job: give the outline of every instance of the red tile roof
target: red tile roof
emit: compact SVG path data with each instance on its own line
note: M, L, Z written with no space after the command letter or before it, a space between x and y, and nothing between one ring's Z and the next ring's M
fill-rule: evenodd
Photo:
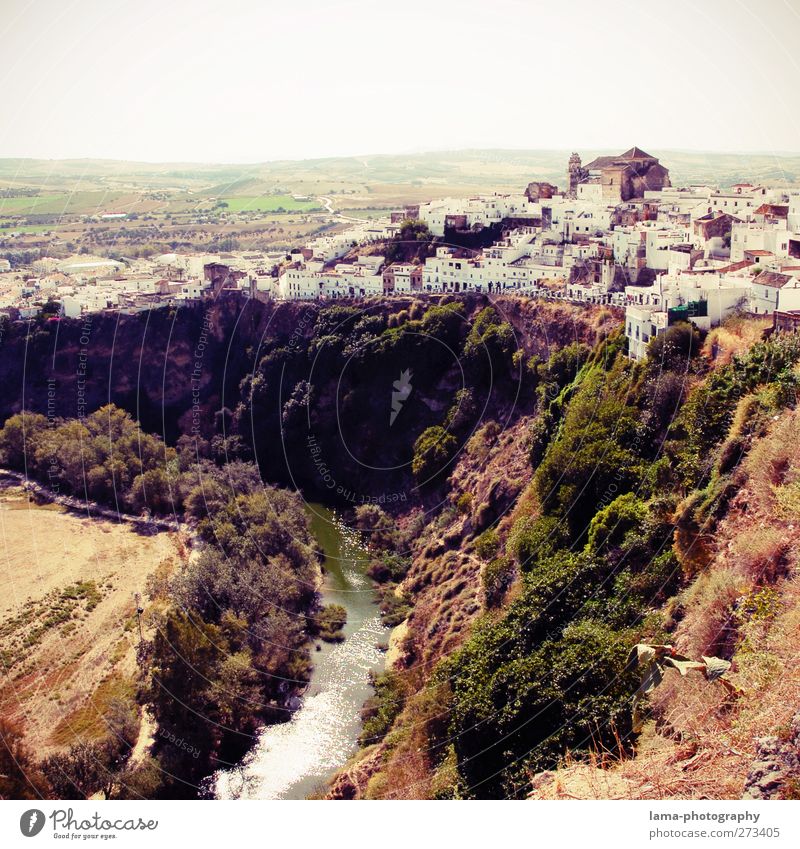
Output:
M759 274L754 280L754 284L766 286L779 289L783 287L793 279L789 275L781 274L776 272L764 271Z

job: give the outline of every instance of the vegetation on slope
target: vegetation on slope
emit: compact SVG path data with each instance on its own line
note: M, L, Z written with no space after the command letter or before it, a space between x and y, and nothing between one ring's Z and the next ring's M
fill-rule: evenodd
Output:
M605 340L590 354L563 349L547 363L530 363L539 381L536 414L531 427L535 474L512 520L499 523L501 535L475 538L484 563L486 612L463 647L439 663L432 677L414 668L415 613L409 620L406 663L393 673L403 682L402 709L387 735L371 793L401 796L411 777L418 795L493 797L524 796L530 791L532 773L557 766L565 756L601 751L621 757L632 751L631 704L637 678L627 664L630 647L639 640L666 641L682 635L673 601L707 565L714 548L710 535L743 485L738 468L781 411L796 404L800 339L783 336L759 342L716 369L699 355L702 341L690 327L678 325L651 346L648 362L636 365L625 359L618 336ZM734 598L727 598L716 621L686 648L691 652L733 657L743 636L727 627ZM753 611L764 608L766 574L752 587ZM510 586L501 576L520 574L506 609L494 612ZM780 503L793 504L793 479L776 496Z

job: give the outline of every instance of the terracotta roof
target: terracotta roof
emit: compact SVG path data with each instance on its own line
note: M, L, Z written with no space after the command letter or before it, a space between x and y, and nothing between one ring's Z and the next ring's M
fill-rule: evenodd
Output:
M601 156L593 160L585 166L587 170L601 169L610 166L620 158L616 156Z
M787 217L789 206L771 204L765 203L755 210L755 214L768 214L775 215L779 217Z
M697 218L696 221L701 222L705 222L715 220L719 218L727 217L728 218L735 222L740 222L743 220L727 212L717 209Z
M601 156L596 158L584 167L588 170L598 170L609 167L616 166L624 166L636 161L647 160L658 160L635 146L621 154L613 156Z
M743 260L730 264L727 266L717 269L721 273L734 272L752 266L753 264L752 260L743 259Z
M655 158L635 146L616 158L620 159L653 159Z
M743 253L755 256L772 256L773 252L767 250L759 249L746 249Z
M774 288L780 289L793 279L789 275L781 274L776 272L764 271L759 274L754 280L754 284L762 285Z

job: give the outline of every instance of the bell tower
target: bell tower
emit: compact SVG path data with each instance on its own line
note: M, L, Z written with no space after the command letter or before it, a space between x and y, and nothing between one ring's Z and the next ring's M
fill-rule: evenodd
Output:
M583 172L581 158L577 152L573 152L569 158L567 174L567 196L575 198L577 191L577 187L582 177Z

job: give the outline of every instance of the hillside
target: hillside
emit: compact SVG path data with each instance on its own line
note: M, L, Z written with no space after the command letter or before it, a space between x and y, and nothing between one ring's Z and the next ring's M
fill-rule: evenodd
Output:
M182 564L187 554L185 542L169 532L149 533L144 529L72 511L56 503L38 502L12 480L0 479L0 525L5 555L2 640L4 677L0 689L0 715L25 726L27 742L41 754L49 754L79 739L99 739L105 734L114 702L131 702L137 681L136 648L138 641L135 594L145 596L148 580L164 580ZM153 609L148 605L143 625L148 632Z
M154 593L162 611L136 696L163 728L205 756L201 760L158 742L151 756L181 776L181 782L154 780L151 760L135 772L136 792L166 796L200 792L217 759L239 760L261 723L279 721L297 706L313 660L318 562L300 497L334 507L370 551L368 566L385 624L394 627L383 672L362 712L361 749L322 792L334 798L543 798L566 795L676 798L792 795L797 767L785 754L797 708L796 659L790 636L797 627L798 473L796 451L800 337L765 336L765 320L736 316L706 336L681 323L653 341L646 361L629 361L616 310L474 295L421 300L269 304L235 299L141 316L93 316L90 328L73 321L12 325L3 340L0 378L5 384L0 450L4 463L46 482L137 512L185 516L197 529L203 552ZM631 660L636 645L672 646L667 655L706 671L704 656L719 664L716 677L666 669L659 685L635 697L645 672ZM183 651L196 658L202 673L186 670Z
M396 632L392 665L368 714L382 717L378 732L331 786L332 798L441 798L519 796L537 798L686 798L795 797L798 774L792 752L798 705L796 653L792 636L797 631L798 481L796 388L800 379L798 339L759 343L760 324L736 319L694 351L675 334L642 367L623 364L602 344L558 397L558 408L543 408L500 437L488 424L473 437L448 480L447 506L412 546L410 567L398 587L411 612ZM650 718L640 735L632 728L630 711L637 678L626 658L636 642L669 643L689 658L715 655L733 664L725 677L736 694L697 675L670 673L649 698ZM541 421L543 412L561 420L555 429ZM716 362L710 359L712 340L718 344ZM546 426L549 444L536 444ZM500 501L485 522L486 506Z
M255 194L278 189L310 194L324 192L369 192L378 199L387 194L406 198L406 202L420 199L415 189L426 187L429 193L445 189L456 194L519 189L532 180L546 180L562 186L570 150L475 149L397 154L370 155L309 160L287 160L247 164L143 163L106 160L62 160L0 159L0 187L40 186L51 190L76 190L76 180L81 189L135 188L141 190L188 190L206 193ZM729 186L744 179L791 183L800 179L800 155L793 153L726 153L654 149L650 151L669 167L674 185L708 182ZM600 155L615 154L617 150L582 150L584 162Z

